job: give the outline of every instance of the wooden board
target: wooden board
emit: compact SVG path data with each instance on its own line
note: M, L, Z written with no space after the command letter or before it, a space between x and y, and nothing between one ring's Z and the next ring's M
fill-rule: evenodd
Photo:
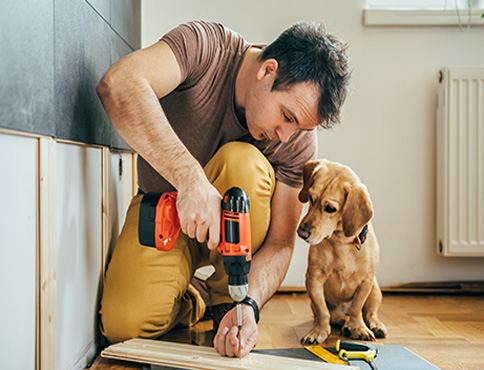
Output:
M221 357L213 348L177 343L143 339L132 339L125 342L114 344L102 351L101 356L107 358L176 367L184 369L205 370L222 369L253 370L251 369L264 370L285 369L304 370L302 369L315 370L340 370L359 369L359 367L325 363L318 361L314 361L260 354L254 353L250 353L241 359L235 358Z

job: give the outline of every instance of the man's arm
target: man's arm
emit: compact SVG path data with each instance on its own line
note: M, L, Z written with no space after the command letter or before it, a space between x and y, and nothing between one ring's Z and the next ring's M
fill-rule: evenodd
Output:
M253 257L249 277L249 294L257 303L260 309L269 300L279 287L285 276L291 259L295 241L296 232L303 206L298 200L299 189L291 187L278 181L276 187L271 204L271 221L269 230L264 243ZM232 356L237 355L238 347L236 323L236 314L234 308L222 320L217 334L214 340L215 349L222 355ZM242 305L243 313L243 329L241 334L242 342L241 356L246 355L252 349L256 342L258 334L257 326L252 308L247 305Z
M182 231L189 236L201 242L206 241L208 232L210 239L208 244L210 249L216 248L219 242L220 226L220 208L221 196L208 180L201 165L189 152L172 129L158 100L173 91L181 82L181 74L179 65L170 47L165 42L161 41L147 48L136 51L117 62L108 70L98 85L97 91L111 122L122 138L160 174L178 190L177 205Z
M271 221L269 230L264 243L255 255L252 261L249 277L249 295L256 301L260 308L268 301L280 286L285 276L291 260L295 242L296 232L303 206L298 199L298 194L300 189L291 187L279 181L278 180L271 205Z

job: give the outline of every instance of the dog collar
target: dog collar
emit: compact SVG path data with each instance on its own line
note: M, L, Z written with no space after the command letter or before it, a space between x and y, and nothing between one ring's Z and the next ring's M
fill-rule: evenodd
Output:
M355 238L351 244L356 245L354 246L358 249L356 250L360 250L362 245L366 240L368 232L368 225L365 225L360 234Z

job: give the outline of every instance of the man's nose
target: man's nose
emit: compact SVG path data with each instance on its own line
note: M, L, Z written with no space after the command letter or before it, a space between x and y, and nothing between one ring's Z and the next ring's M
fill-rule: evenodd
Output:
M278 137L281 142L286 143L292 135L296 130L297 129L290 124L284 124L282 125L281 125L275 130Z

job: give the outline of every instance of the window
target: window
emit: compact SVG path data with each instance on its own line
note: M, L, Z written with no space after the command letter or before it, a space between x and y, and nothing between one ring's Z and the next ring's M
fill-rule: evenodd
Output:
M480 26L484 26L484 19L481 17L484 12L484 0L367 0L363 16L363 22L365 26L400 26L404 25L417 26L460 26L465 25Z
M482 7L484 1L466 0L367 0L366 4L368 9L400 9L415 10L419 9L424 10L447 10L454 11L456 8L466 10L469 3L472 9L473 8L477 9Z

